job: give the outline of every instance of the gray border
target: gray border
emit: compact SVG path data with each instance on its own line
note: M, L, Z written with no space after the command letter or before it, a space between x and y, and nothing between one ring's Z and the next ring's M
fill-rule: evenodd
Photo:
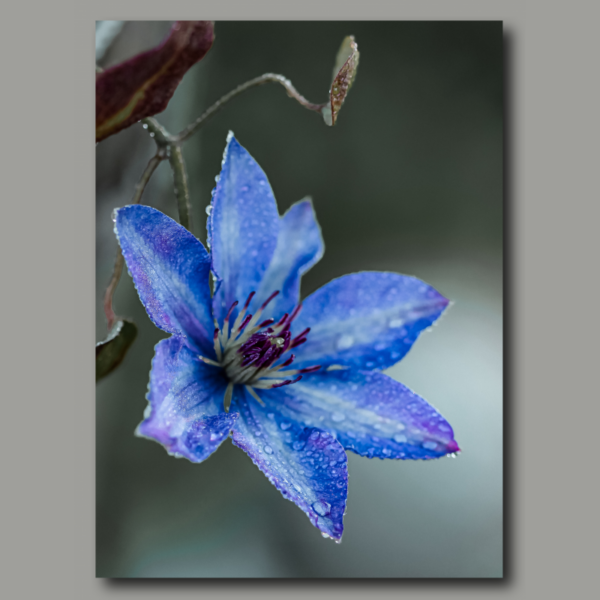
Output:
M133 598L228 597L243 593L246 598L299 597L308 592L333 599L372 594L382 597L426 598L500 595L510 597L579 597L593 589L596 546L588 532L594 528L597 499L596 466L591 464L595 429L585 436L584 427L598 422L599 402L589 374L597 370L597 339L586 320L576 330L585 333L572 340L572 323L597 299L597 268L592 243L596 221L587 211L597 209L597 144L591 133L597 122L599 83L596 74L598 6L591 2L454 1L354 2L334 3L323 1L295 4L230 1L150 3L144 0L77 4L61 1L13 6L3 39L8 67L3 72L4 137L10 169L4 170L3 256L3 331L5 342L3 445L8 464L3 470L4 557L10 557L1 586L7 598ZM507 301L507 426L508 576L503 580L471 581L185 581L109 582L94 579L94 486L93 267L94 244L92 31L95 18L197 18L201 6L210 18L423 19L502 19L510 36L511 68L507 78L514 97L507 124L508 256ZM585 410L573 411L578 398L589 399Z

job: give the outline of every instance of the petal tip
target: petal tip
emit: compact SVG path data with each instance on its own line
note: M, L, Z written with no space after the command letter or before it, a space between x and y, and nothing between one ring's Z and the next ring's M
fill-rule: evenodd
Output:
M448 452L451 453L455 453L460 452L460 448L455 440L451 440L451 441L447 443L446 447Z

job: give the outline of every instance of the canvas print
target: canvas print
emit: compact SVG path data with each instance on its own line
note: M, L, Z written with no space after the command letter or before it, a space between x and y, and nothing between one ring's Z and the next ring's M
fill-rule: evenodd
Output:
M502 453L503 43L502 22L324 22L100 21L96 23L96 338L96 576L107 578L498 578L503 576Z

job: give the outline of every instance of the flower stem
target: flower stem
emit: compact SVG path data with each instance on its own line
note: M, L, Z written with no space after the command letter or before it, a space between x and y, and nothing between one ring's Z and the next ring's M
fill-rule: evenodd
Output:
M118 247L112 276L105 293L104 300L104 309L109 328L109 332L117 319L112 306L112 299L123 270L124 260L120 247ZM136 204L140 202L142 196L145 188L152 175L160 163L167 158L167 154L165 150L159 147L157 153L151 158L135 188L132 204Z
M310 110L320 112L323 107L327 106L327 103L321 104L315 104L310 102L299 93L292 84L290 80L281 75L272 73L266 73L240 85L222 97L210 107L195 121L185 128L173 138L178 142L185 141L199 129L207 119L220 110L227 102L248 89L270 82L278 83L285 87L289 96L295 99L303 106Z
M182 226L192 232L192 227L191 208L188 183L186 169L182 151L180 146L176 144L170 144L169 160L173 174L175 193L178 204L179 220Z

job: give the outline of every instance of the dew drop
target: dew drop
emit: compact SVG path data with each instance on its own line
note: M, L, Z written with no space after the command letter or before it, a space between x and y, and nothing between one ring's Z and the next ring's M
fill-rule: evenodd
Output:
M206 214L209 216L211 215L213 208L211 205L208 205L205 209Z
M302 450L305 446L305 442L299 441L295 441L292 446L294 450L298 451Z
M312 506L316 513L322 517L330 514L331 509L331 505L324 501L316 501Z
M407 438L405 435L401 434L395 434L393 438L395 442L400 443L405 443L407 442Z
M348 349L354 345L354 339L351 335L344 334L338 339L337 344L337 349L340 350Z
M266 445L263 448L265 453L268 454L273 454L273 450L270 446Z
M344 420L345 419L345 415L341 413L337 412L334 412L331 418L333 422L340 422Z
M390 320L389 325L388 323L389 328L401 328L404 323L403 319L398 318Z
M144 123L143 126L144 129L148 129L148 124L146 123Z
M291 427L291 423L288 421L282 421L280 424L280 428L285 431Z
M432 441L427 441L422 444L423 447L430 450L433 450L437 448L437 443Z

